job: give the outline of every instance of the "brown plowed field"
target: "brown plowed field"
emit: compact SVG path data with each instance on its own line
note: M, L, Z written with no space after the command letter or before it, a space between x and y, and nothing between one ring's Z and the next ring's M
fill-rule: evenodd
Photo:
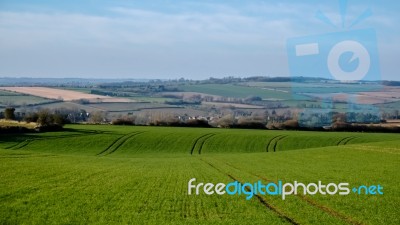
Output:
M0 87L0 89L10 91L41 97L51 99L61 99L64 101L71 101L75 100L86 99L92 102L134 102L133 100L122 98L117 98L105 96L83 93L75 91L58 89L53 88L41 87Z

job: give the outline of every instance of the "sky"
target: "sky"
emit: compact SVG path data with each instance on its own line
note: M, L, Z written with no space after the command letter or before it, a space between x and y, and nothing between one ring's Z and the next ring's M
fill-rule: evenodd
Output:
M313 0L306 1L234 0L101 0L0 0L0 77L75 78L117 78L140 79L173 79L183 77L187 79L205 79L211 77L292 76L288 62L287 41L292 38L371 28L376 29L379 65L381 77L386 80L400 80L397 63L400 56L400 32L399 19L400 3L392 0L348 0L345 8L339 6L342 1L330 0L321 1ZM371 16L350 27L359 16L368 9L372 12ZM317 18L317 12L321 12L331 22ZM340 12L345 12L343 18Z

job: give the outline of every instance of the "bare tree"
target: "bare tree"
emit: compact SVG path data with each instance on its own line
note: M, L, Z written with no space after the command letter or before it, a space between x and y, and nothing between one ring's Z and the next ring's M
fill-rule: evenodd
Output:
M226 115L219 119L217 123L219 127L226 128L230 127L230 126L234 125L235 121L235 119L233 115L231 114L227 114L229 115Z
M97 111L93 113L92 113L89 118L89 122L91 123L98 124L104 123L106 120L106 116L104 112L102 111Z

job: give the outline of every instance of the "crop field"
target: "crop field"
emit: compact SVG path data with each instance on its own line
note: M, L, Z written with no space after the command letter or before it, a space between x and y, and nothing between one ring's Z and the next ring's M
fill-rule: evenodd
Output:
M77 91L61 89L50 88L44 87L0 87L0 89L8 91L16 92L24 94L36 96L44 98L53 99L61 99L65 101L70 101L82 99L87 99L96 102L132 102L131 100L123 98L113 98L113 97L89 94Z
M167 101L172 101L175 99L171 98L160 97L142 96L132 96L134 97L129 97L127 98L132 99L138 102L142 102L157 103L161 103L161 104L166 102Z
M398 134L313 132L191 128L139 127L96 125L67 125L64 131L0 136L0 224L214 224L400 224L400 187L398 183L400 164L400 143ZM280 196L258 195L247 201L244 195L188 195L188 182L192 177L203 183L255 182L259 180L266 182L281 180L285 182L299 181L305 183L322 181L326 183L348 182L352 185L380 185L384 187L384 195L292 195L283 200Z
M201 85L188 85L180 87L182 90L190 92L197 92L212 95L222 96L226 97L245 98L251 96L258 96L264 99L269 99L284 100L291 99L292 97L291 93L273 90L265 89L254 87L249 87L237 85L227 84L223 85L215 84L205 84ZM303 99L307 99L307 97L303 97Z
M333 83L307 83L285 82L247 82L243 84L244 86L253 87L274 89L282 91L291 91L305 93L347 93L370 92L374 92L378 91L393 92L397 91L397 88L392 88L395 90L390 90L390 88L385 88L381 85L373 84L365 84L361 85L357 84L347 84L339 83L341 84Z
M17 96L0 96L0 105L9 106L13 106L32 105L36 105L50 103L55 101L53 100L47 99L39 97L26 95L19 95Z
M168 104L154 103L139 102L135 103L106 103L86 104L86 106L87 106L101 110L111 112L122 112L137 111L143 109L171 108L175 108L178 106L166 105Z
M27 95L19 93L2 90L0 90L0 106L15 106L24 105L37 104L41 104L46 103L54 101L49 99L33 96Z

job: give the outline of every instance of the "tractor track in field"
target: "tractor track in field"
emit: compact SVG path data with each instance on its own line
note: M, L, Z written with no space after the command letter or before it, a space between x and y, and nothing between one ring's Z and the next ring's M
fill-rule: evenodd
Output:
M268 143L266 147L266 152L269 152L269 148L272 142L276 139L284 135L279 135L274 137L268 142Z
M319 209L326 213L327 213L336 218L349 224L356 225L362 225L364 224L360 222L355 220L350 217L343 214L317 202L312 200L306 196L300 195L293 195L295 196L306 202L310 205ZM228 163L218 160L218 161L223 163L228 166L240 171L243 171L251 175L259 178L266 182L271 182L278 183L275 181L271 180L264 177L251 172L245 171L229 163Z
M273 148L274 152L276 152L276 149L279 141L280 141L287 137L287 135L283 136L282 136L276 140Z
M67 135L63 135L52 137L45 137L37 138L33 137L29 139L27 139L23 141L18 142L18 143L11 146L6 147L3 149L18 150L26 146L32 142L37 140L41 140L58 139L71 138L75 137L92 136L96 135L103 134L102 132L92 132L94 133L86 134L81 134Z
M269 152L270 147L272 148L271 151L276 152L276 147L277 149L278 142L287 137L289 135L279 135L274 137L268 142L268 143L266 147L266 151Z
M273 206L269 203L261 196L259 194L255 194L256 199L266 208L274 213L280 218L291 224L298 225L299 223L297 222L292 218L286 215L277 208ZM233 180L239 182L242 186L243 184L243 182L242 182L233 176L223 171L212 164L208 162L203 159L199 159L210 166L219 172L227 176ZM247 191L252 191L248 188L246 188Z
M349 143L349 142L357 138L358 137L352 137L348 139L341 144L346 145Z
M96 155L98 156L103 156L111 154L118 150L118 149L130 139L140 134L144 133L144 131L142 132L135 132L124 135L118 138L114 141L105 149L101 152Z
M351 218L345 215L330 208L326 206L320 204L316 202L305 196L301 196L295 195L297 196L308 203L309 204L331 215L336 218L353 225L362 225L364 224Z
M30 140L28 138L27 140L21 141L17 143L10 146L4 147L4 149L14 150L14 147L15 149L18 145L22 145L21 144L26 142Z
M14 150L18 150L26 146L35 140L38 140L36 139L27 139L27 140L20 142L12 146L5 148L7 149Z
M355 137L349 136L351 137L347 137L343 138L336 143L336 146L342 145L346 145L349 141L355 138L357 137Z
M217 134L212 134L204 138L201 144L200 143L199 151L199 155L200 155L203 148L203 146L207 140L216 135Z
M195 139L194 143L193 144L191 149L190 154L193 155L195 149L198 144L200 145L199 148L199 154L201 154L201 150L203 146L205 141L209 138L217 134L212 133L209 133L204 135L203 135ZM201 143L201 141L204 137L204 139Z

